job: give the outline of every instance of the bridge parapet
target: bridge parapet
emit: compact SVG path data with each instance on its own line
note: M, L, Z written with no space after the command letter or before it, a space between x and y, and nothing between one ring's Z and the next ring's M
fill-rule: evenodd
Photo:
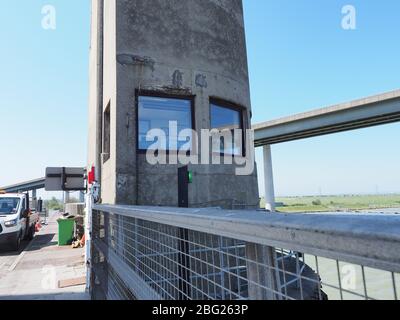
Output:
M275 299L282 300L305 299L398 299L400 263L400 217L394 215L328 214L304 214L296 215L268 214L255 211L231 211L215 209L192 209L116 206L94 206L92 226L92 264L93 278L92 291L94 298L105 297L112 299L198 299L202 300L215 299L233 300L250 299Z

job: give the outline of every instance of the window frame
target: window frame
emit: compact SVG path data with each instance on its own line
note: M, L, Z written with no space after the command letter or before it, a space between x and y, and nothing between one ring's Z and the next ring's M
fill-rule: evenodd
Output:
M102 163L104 164L110 160L111 158L111 101L109 101L106 107L103 112L102 127Z
M209 97L209 108L210 130L217 129L212 127L212 105L223 108L228 109L239 112L240 124L242 132L242 152L239 154L232 154L221 152L215 152L211 150L212 154L217 155L219 154L222 157L232 156L233 158L238 156L241 157L246 157L246 142L245 144L246 138L246 125L245 116L247 113L247 108L241 105L219 98L213 97Z
M190 107L192 127L191 129L195 131L196 129L195 105L195 101L196 95L178 94L171 94L163 92L150 90L140 90L136 89L135 92L135 98L136 120L136 152L139 154L146 154L148 151L148 149L140 149L139 144L139 97L148 97L170 99L190 101ZM159 154L167 154L165 155L173 154L177 154L180 150L173 150L167 149L169 150L157 150L156 153ZM191 151L190 149L187 153L188 156L195 153L195 146L193 145ZM195 143L193 140L193 144Z

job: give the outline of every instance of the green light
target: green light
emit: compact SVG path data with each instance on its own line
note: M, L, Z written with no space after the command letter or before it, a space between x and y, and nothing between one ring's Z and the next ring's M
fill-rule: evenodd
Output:
M193 173L194 172L190 171L188 173L188 181L190 184L193 183Z

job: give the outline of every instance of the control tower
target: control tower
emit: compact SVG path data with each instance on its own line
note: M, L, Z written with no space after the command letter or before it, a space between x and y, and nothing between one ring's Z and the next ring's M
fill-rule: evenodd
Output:
M256 168L244 176L237 173L238 159L254 161L250 156L252 145L246 147L246 130L251 127L251 106L242 0L92 0L92 19L90 61L89 136L88 167L96 166L96 177L101 186L101 203L161 206L218 207L238 209L259 207L259 198ZM192 142L187 151L188 155L197 159L198 163L184 164L171 160L184 143L176 139L171 123L176 124L178 131L191 129L199 135L196 143ZM147 134L155 129L165 133L167 143L154 154L160 157L164 152L167 163L149 163L146 153L154 147ZM202 129L224 132L244 131L239 139L222 139L221 147L215 147L211 140L209 149L204 149L207 141L201 138ZM221 164L213 164L213 159L221 157ZM233 164L224 164L224 159L230 159Z

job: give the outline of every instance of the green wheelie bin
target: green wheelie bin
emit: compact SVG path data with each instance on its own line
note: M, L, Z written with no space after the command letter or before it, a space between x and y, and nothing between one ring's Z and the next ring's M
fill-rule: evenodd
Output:
M73 219L59 219L57 220L58 224L58 245L61 246L70 245L72 242L73 237L75 220Z

